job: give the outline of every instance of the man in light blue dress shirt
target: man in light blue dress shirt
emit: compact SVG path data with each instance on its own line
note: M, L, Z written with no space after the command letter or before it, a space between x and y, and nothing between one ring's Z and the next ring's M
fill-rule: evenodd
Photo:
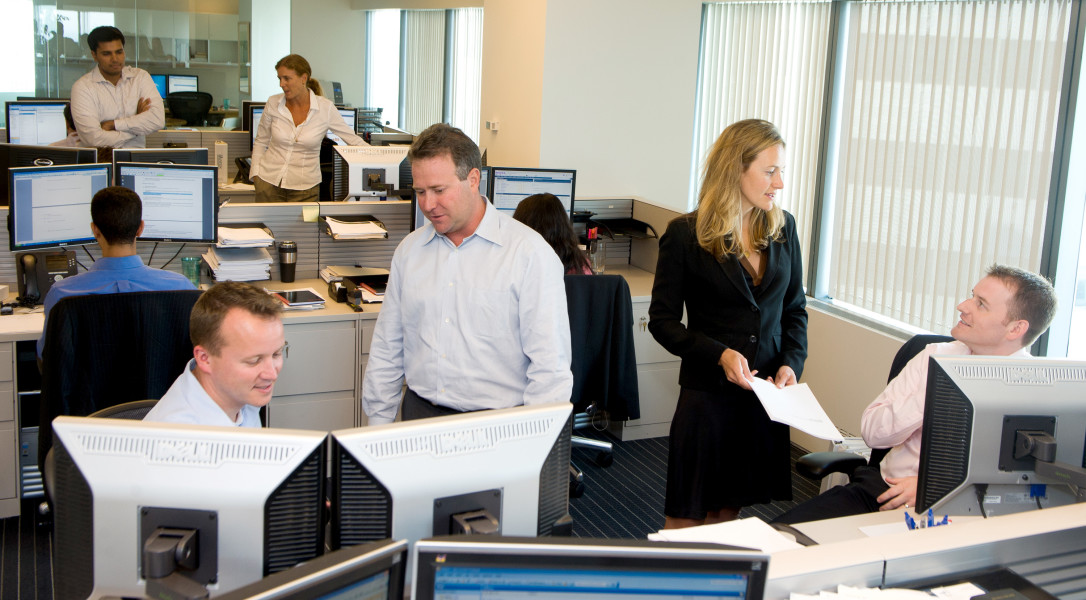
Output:
M259 409L270 402L287 350L281 317L282 303L261 289L247 283L226 281L214 285L197 300L190 317L190 336L194 345L193 358L171 387L144 419L148 421L220 426L261 427Z
M53 283L44 300L44 315L47 323L50 310L61 299L71 296L146 291L192 290L194 286L187 278L179 273L148 267L137 254L136 238L143 232L142 203L137 193L124 187L112 186L103 189L96 193L91 202L91 230L102 252L102 257L93 263L87 272ZM47 325L37 343L37 353L41 357Z
M408 235L395 250L386 293L375 329L363 387L363 407L371 425L394 422L401 403L401 388L406 379L408 391L403 400L403 420L463 412L551 402L570 402L572 387L570 336L562 265L553 249L533 230L496 210L479 192L480 156L478 147L461 130L439 123L420 133L409 153L417 202L430 223Z

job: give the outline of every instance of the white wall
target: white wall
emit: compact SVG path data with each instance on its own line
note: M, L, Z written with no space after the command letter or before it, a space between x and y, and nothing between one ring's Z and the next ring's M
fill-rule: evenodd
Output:
M331 99L333 95L331 81L341 81L345 102L357 107L363 107L365 78L365 52L366 48L365 11L352 9L352 0L307 0L292 2L290 52L302 55L309 61L314 76L321 83L325 96ZM274 69L267 74L274 76ZM277 85L274 94L280 91Z
M650 202L680 212L687 212L702 4L700 0L593 0L548 0L543 85L540 167L575 167L578 171L577 196L636 195ZM486 3L486 19L490 19L490 2Z
M251 70L250 93L253 100L262 101L275 94L280 92L274 66L279 59L291 52L291 0L260 0L254 3L251 27Z
M488 164L515 167L534 167L539 165L543 85L544 43L547 33L547 0L485 0L484 20L481 99L481 129L478 146L487 151ZM497 132L485 130L487 120L498 120L501 128Z

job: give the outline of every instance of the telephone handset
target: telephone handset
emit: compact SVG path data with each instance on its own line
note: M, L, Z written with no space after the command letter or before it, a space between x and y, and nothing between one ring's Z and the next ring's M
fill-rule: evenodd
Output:
M40 304L50 289L53 283L67 277L74 276L77 272L75 257L75 253L71 251L37 251L21 253L16 261L20 300L25 304Z
M236 183L243 183L252 184L250 175L251 163L251 157L238 157L234 160L238 169L233 182Z

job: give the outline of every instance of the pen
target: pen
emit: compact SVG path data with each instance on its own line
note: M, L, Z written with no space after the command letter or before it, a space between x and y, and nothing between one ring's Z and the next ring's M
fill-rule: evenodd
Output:
M907 509L904 513L905 521L908 529L913 531L916 527L916 523L909 513Z
M930 507L927 512L927 527L933 527L935 526L933 514L933 511Z

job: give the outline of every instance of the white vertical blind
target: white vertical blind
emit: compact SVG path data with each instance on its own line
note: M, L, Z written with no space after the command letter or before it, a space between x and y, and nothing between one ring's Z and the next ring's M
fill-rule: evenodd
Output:
M406 106L402 121L405 130L416 134L431 125L442 121L445 65L445 10L409 10L404 12L405 34L402 43L405 49L405 71L402 87L406 100Z
M453 19L452 62L450 88L447 92L450 97L451 112L449 116L449 123L461 129L478 144L480 130L481 77L483 26L483 8L461 8L450 11Z
M700 182L702 165L710 147L725 127L738 120L759 118L774 122L788 146L782 206L796 217L805 258L809 253L822 120L829 38L831 33L831 4L825 0L761 2L725 2L705 5L698 96L699 113L695 130L695 181ZM696 191L691 201L691 208L696 207Z
M837 158L833 168L836 187L826 204L834 212L829 287L830 297L930 331L945 332L956 322L956 304L968 294L987 266L998 262L1036 270L1039 266L1071 5L1071 0L996 0L947 2L882 0L849 4Z

